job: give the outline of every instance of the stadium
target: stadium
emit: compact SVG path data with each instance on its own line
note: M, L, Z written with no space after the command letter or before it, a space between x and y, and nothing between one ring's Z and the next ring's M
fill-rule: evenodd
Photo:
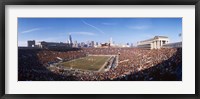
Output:
M182 81L182 18L117 18L113 17L85 18L82 17L78 18L18 18L18 81Z
M29 48L18 48L18 80L21 81L182 81L182 47L176 48L168 48L152 49L152 50L140 48L135 48L109 47L107 48L79 48L63 49L59 48L55 49Z
M96 18L93 17L89 18L83 18L18 18L18 81L182 81L182 18L117 18L111 17L107 18L102 17Z

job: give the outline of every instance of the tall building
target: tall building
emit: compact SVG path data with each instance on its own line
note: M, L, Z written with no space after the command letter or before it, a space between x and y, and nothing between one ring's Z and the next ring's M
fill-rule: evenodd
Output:
M78 42L76 41L74 41L73 46L74 47L78 48Z
M83 42L81 42L80 46L83 47L84 47L85 43Z
M35 40L31 40L27 41L28 45L28 47L35 47Z
M93 41L91 41L91 47L94 47L95 46L95 42Z
M73 44L71 34L69 33L68 43L71 45L71 48Z
M96 42L96 46L98 46L98 42Z
M81 43L78 43L78 48L81 48Z

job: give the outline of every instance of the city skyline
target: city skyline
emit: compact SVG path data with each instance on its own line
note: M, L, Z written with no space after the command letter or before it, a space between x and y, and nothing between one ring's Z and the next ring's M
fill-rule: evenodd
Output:
M182 33L182 18L18 18L18 46L27 46L27 41L30 40L36 40L36 42L40 41L55 42L62 42L66 43L68 39L68 35L71 34L73 42L76 41L80 43L82 42L93 41L100 43L104 43L109 42L109 41L112 36L112 40L117 44L119 44L134 43L134 47L138 41L144 40L149 38L153 38L155 36L168 36L170 40L170 42L176 42L181 41L181 37L178 35Z

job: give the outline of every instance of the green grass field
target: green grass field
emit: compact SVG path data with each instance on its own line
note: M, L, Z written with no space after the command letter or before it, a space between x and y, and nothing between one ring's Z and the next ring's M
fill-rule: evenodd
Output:
M57 64L65 67L70 68L72 67L74 70L74 68L79 69L90 70L94 71L98 71L110 57L111 56L89 56L85 57L77 59L72 60L67 62L63 62L59 64Z

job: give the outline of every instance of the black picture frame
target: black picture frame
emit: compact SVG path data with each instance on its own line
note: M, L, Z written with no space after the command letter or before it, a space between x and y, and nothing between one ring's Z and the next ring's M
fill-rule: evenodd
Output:
M200 35L199 37L200 29L200 0L1 0L0 3L0 31L0 53L1 57L0 62L1 63L0 68L0 95L1 99L26 99L37 98L41 99L45 98L56 99L62 99L66 98L73 99L77 99L81 98L86 99L95 99L93 98L100 99L108 99L112 98L119 99L123 98L130 99L134 98L139 99L165 99L169 98L180 99L191 99L193 98L198 99L199 97L200 90L199 85L200 70L199 65L199 60L198 62L199 56L199 41ZM74 94L76 95L70 94L63 95L55 94L25 94L19 94L21 95L13 94L5 94L5 42L5 6L8 5L195 5L195 51L196 49L195 55L196 53L195 60L195 94L148 94L132 94L134 95L126 94L117 94L119 95L113 94Z

